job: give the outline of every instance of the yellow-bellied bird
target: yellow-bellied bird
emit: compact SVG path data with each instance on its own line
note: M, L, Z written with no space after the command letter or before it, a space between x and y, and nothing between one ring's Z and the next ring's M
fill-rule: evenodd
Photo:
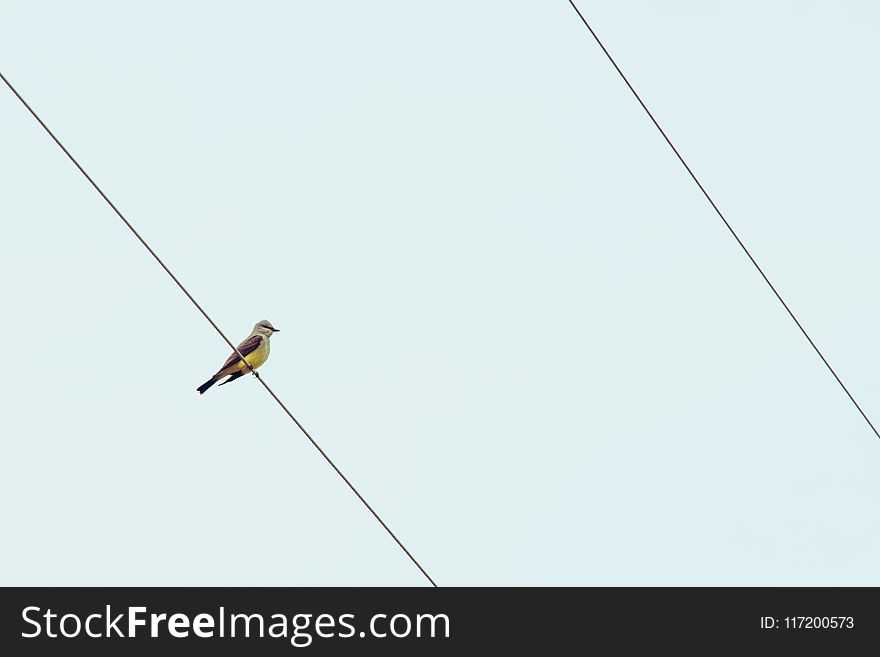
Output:
M270 350L270 338L273 333L280 330L273 327L269 320L262 320L255 325L251 334L238 345L238 350L244 358L255 370L265 363L268 358ZM198 392L202 394L218 381L227 376L231 377L219 385L225 385L248 373L250 370L237 353L233 353L219 370L207 381L197 388Z

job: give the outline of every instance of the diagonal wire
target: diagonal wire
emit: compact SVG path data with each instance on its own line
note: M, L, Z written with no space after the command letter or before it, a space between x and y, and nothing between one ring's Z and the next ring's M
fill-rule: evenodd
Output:
M180 289L229 346L247 366L267 391L357 497L376 519L424 576L435 587L439 586L434 580L348 478L263 379L196 300L171 270L156 253L100 187L4 75L0 71L0 78L60 148L133 234L171 278Z
M637 92L586 19L573 0L567 0L601 49L667 143L676 156L724 224L727 229L739 245L808 342L876 436L880 439L880 433L871 420L803 326L726 218L681 154Z

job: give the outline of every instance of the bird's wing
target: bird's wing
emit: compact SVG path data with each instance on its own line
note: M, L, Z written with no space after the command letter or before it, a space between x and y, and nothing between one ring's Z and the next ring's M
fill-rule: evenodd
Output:
M238 345L238 351L245 357L259 348L261 342L264 338L258 334L250 337ZM233 353L218 371L221 371L238 362L241 360L237 353Z

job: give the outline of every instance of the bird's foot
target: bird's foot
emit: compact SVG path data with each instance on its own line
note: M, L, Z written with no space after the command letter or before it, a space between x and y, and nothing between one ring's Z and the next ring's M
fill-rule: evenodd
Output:
M254 369L253 374L254 376L259 379L260 377L257 371L255 370Z

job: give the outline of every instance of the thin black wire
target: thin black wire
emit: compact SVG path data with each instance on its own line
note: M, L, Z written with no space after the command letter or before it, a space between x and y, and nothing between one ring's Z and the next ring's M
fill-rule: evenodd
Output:
M174 282L229 346L247 366L273 398L313 445L327 462L371 513L407 556L434 587L438 585L364 497L275 393L240 352L169 268L86 171L4 75L0 71L0 77L18 99L113 210L126 226L171 278Z
M568 0L570 4L594 39L672 150L731 234L747 256L799 329L876 436L880 439L880 433L871 420L859 404L785 301L716 204L644 102L579 9L572 0Z

